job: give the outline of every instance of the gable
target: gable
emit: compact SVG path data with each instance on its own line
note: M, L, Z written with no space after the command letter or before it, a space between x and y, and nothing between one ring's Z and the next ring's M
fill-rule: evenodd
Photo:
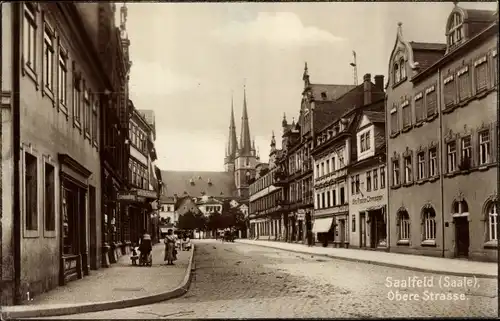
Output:
M358 125L357 130L358 131L363 128L368 126L372 124L371 122L366 115L363 115Z

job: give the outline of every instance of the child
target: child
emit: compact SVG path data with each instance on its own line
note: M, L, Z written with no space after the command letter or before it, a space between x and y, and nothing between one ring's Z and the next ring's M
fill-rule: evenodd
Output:
M135 243L132 248L131 256L132 264L133 265L137 265L137 261L139 258L139 256L137 252L138 250L138 246L137 248Z

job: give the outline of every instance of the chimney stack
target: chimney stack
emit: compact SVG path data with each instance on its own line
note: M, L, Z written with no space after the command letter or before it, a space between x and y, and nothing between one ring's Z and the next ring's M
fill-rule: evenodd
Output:
M377 75L374 77L375 83L375 88L378 90L376 91L384 92L384 76L382 75Z
M372 102L371 98L372 94L372 87L371 78L371 74L368 73L363 76L364 94L364 105L368 105Z

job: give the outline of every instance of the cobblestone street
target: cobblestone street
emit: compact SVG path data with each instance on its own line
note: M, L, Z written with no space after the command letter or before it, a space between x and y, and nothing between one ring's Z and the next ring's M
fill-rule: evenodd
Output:
M128 318L240 318L275 317L280 318L303 317L341 317L352 318L375 317L457 317L474 316L491 317L497 315L497 281L492 279L478 279L476 288L447 288L439 286L439 280L447 276L413 272L404 270L305 255L267 248L242 244L211 241L198 241L195 256L196 268L195 277L188 293L180 298L157 304L133 308L77 315L70 318L99 319ZM401 295L419 294L419 299L397 301L389 298L391 289L394 295L398 289L388 287L386 283L389 276L393 280L406 280L411 277L434 279L434 287L399 289ZM451 294L465 294L465 300L427 300L424 291ZM457 276L449 280L460 280Z

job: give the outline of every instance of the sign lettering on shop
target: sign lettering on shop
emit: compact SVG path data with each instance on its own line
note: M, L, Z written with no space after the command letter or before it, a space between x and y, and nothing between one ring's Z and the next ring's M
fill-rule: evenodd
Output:
M382 195L377 195L379 196L369 196L362 198L355 199L351 202L355 205L367 203L372 202L381 201L383 197Z

